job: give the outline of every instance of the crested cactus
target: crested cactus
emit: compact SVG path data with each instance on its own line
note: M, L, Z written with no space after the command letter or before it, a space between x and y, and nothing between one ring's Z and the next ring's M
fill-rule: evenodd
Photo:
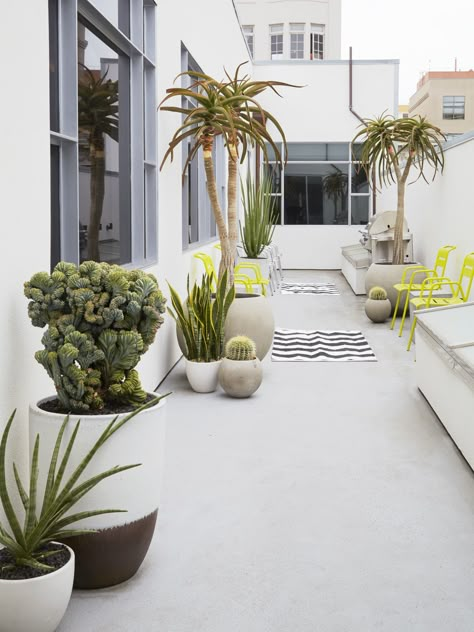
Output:
M386 291L383 287L375 286L370 289L369 294L369 298L373 300L383 300L387 299L387 293Z
M116 265L86 261L79 266L61 261L50 274L40 271L24 284L24 295L29 299L28 314L34 326L46 329L41 340L45 350L36 351L35 358L44 367L54 383L60 403L65 412L79 413L102 410L105 405L123 405L138 406L146 400L146 394L142 387L135 367L154 339L157 331L162 323L165 300L154 276L139 270L126 270Z
M241 361L252 360L256 358L256 346L253 340L243 335L241 336L236 336L228 340L225 349L225 357L231 360Z

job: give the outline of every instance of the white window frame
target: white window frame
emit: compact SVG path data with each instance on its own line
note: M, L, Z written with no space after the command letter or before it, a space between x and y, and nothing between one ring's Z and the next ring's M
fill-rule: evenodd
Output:
M305 23L290 23L290 59L305 59Z
M50 145L59 147L59 248L54 259L80 263L79 233L78 146L79 142L77 104L77 26L78 16L94 29L130 60L130 105L128 114L130 141L130 210L129 261L120 265L127 267L145 267L157 262L157 230L156 135L155 52L155 0L131 1L129 19L130 31L128 37L115 26L89 0L57 0L58 10L59 129L50 131Z
M443 95L442 116L443 120L465 120L465 102L466 100L464 95ZM462 116L454 116L458 112L460 115L462 112Z
M310 60L323 60L325 57L325 25L321 24L316 24L312 23L310 30Z
M251 58L254 59L255 51L255 40L254 25L242 25L242 29L249 51Z
M279 60L284 58L284 25L285 24L281 23L269 25L270 45L270 60ZM281 52L272 52L275 47L275 51L280 50L280 43L281 45Z

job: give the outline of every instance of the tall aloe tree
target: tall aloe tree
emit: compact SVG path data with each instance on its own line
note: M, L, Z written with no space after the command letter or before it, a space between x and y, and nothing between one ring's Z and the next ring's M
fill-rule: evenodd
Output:
M357 133L352 142L363 142L361 155L359 159L368 176L373 172L375 181L386 186L397 183L397 213L394 238L393 264L402 264L404 260L403 229L405 209L405 194L408 177L412 168L419 173L415 181L421 177L427 182L424 172L427 165L433 169L432 180L444 169L444 156L441 142L446 138L439 128L429 122L425 117L417 116L410 118L395 118L389 115L383 115L373 119L365 119L361 130Z
M79 69L78 94L78 125L80 133L86 134L90 166L90 213L88 231L88 258L100 262L99 243L99 233L103 207L105 184L105 139L107 135L118 143L119 124L118 115L118 82L107 78L107 71L102 77L98 71L93 71L82 64Z
M286 140L282 127L273 115L263 108L255 98L269 88L278 94L276 87L292 85L283 82L275 81L253 81L248 75L238 76L243 64L239 64L233 77L226 72L226 80L219 81L206 74L193 71L187 71L175 77L188 76L192 82L188 88L172 87L167 90L167 94L159 106L161 110L182 114L185 118L174 134L161 164L161 169L168 158L173 159L173 152L181 142L191 139L191 147L184 168L185 172L189 163L202 147L208 193L216 222L222 250L219 277L227 270L229 282L232 284L238 234L237 201L237 184L238 164L245 159L249 144L257 145L262 149L263 155L267 159L267 143L272 149L278 162L286 159ZM218 197L212 152L215 140L219 136L223 137L228 156L227 221ZM267 122L271 122L281 137L283 149L283 157L266 126ZM185 97L194 104L191 108L166 105L170 99L181 99Z

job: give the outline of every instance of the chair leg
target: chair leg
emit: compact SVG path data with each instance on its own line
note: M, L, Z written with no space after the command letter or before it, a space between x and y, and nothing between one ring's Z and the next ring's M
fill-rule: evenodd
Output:
M413 322L411 328L410 335L407 347L407 351L409 351L411 347L412 342L414 335L415 328L417 319L415 315L413 318Z
M399 337L401 337L403 332L404 324L406 317L408 309L409 303L409 293L407 290L404 308L401 321L399 332Z
M390 329L393 331L396 320L398 310L400 301L400 298L402 291L398 291L397 294L397 298L391 323Z

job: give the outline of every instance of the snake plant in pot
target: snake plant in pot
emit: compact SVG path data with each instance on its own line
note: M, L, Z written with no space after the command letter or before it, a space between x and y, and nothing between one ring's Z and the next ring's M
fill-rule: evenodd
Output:
M187 378L192 388L197 392L206 393L216 390L218 372L224 349L224 329L226 317L235 295L235 289L233 285L227 288L227 271L224 271L223 276L218 280L215 295L212 290L214 278L212 274L203 275L201 285L195 283L191 290L189 284L189 275L187 282L187 298L184 304L175 289L170 285L172 309L168 308L170 315L175 319L179 333L184 341L184 352Z
M94 533L71 537L69 543L76 553L76 586L86 588L101 587L116 584L132 576L143 560L152 537L157 516L164 454L165 400L142 388L136 367L141 357L151 345L163 320L165 301L154 276L139 270L126 270L118 266L88 261L79 265L60 262L51 273L38 272L25 285L25 295L29 298L28 313L34 326L45 329L42 339L44 348L35 354L36 359L48 372L56 388L56 396L47 397L30 407L30 435L33 439L39 432L43 443L52 445L64 414L70 414L72 421L81 418L84 431L81 439L84 449L93 444L117 414L122 418L132 411L140 408L136 421L117 432L96 461L97 467L105 469L124 459L142 463L142 467L132 472L124 484L115 480L108 481L88 497L94 508L103 506L104 497L115 505L126 503L129 513L94 516L85 521ZM142 405L153 400L154 404L148 408Z
M1 616L0 629L11 632L54 632L67 609L73 585L75 558L73 550L63 542L70 538L87 534L91 530L77 525L89 518L126 511L122 509L87 508L87 501L92 491L106 480L138 467L138 464L111 467L103 471L91 472L90 465L115 433L136 415L135 411L120 421L116 416L89 449L83 453L77 450L80 425L79 421L74 424L66 416L55 434L55 440L49 453L43 452L39 435L35 437L30 466L29 486L25 487L15 464L13 462L13 478L16 494L9 490L7 483L7 451L8 439L15 412L11 416L5 427L0 444L0 501L8 524L0 524L0 579L0 606ZM77 466L72 464L74 454L77 458Z

